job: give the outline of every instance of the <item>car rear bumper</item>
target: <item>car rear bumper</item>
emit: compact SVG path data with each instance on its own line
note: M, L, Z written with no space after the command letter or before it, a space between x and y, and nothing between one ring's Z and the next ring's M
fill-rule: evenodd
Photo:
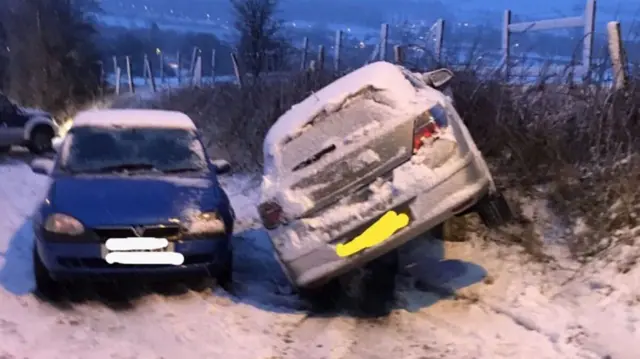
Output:
M371 261L397 248L412 239L429 230L453 216L471 207L491 191L493 181L490 174L486 171L483 158L473 158L444 181L434 187L388 209L390 210L404 204L408 204L413 220L408 226L398 231L385 241L348 257L341 257L336 254L336 243L326 243L305 254L290 260L285 260L276 253L276 257L292 284L301 287L312 287L320 285L331 279L346 273ZM359 234L368 227L369 223L357 223L357 228Z
M109 264L101 257L101 243L48 242L36 239L37 251L45 267L49 270L51 277L57 280L67 280L87 278L92 279L114 279L119 278L142 277L146 278L178 276L193 273L223 270L229 264L230 250L229 239L199 239L175 243L175 251L182 254L186 261L181 265L135 265Z

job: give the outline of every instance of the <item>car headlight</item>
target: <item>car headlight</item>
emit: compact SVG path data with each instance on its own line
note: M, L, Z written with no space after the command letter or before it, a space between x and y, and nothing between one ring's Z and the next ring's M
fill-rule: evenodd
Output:
M204 212L196 215L190 218L187 229L190 234L216 234L225 233L226 230L224 222L217 212Z
M53 233L69 235L75 236L84 233L84 227L81 222L71 216L59 213L55 213L48 216L45 222L44 229L49 232Z

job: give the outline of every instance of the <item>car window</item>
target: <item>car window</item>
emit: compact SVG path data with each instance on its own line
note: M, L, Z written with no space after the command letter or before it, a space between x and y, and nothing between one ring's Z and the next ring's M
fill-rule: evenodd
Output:
M14 104L4 95L0 93L0 112L9 113L9 112L13 112L14 108Z
M199 171L207 168L204 149L195 132L181 129L145 128L86 128L74 128L69 132L66 146L61 155L61 165L63 169L73 172L92 172L124 169L138 167L145 169L164 171Z
M393 116L393 108L369 99L359 98L354 100L347 106L336 112L329 113L326 117L316 123L299 136L284 145L281 156L282 166L289 171L295 171L299 168L304 167L309 163L327 155L336 155L338 147L343 147L350 144L348 140L356 137L357 133L381 126L387 119Z

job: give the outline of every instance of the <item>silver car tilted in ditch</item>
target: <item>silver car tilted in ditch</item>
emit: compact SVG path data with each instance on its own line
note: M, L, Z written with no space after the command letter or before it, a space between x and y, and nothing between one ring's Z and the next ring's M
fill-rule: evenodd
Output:
M281 116L268 132L264 144L264 168L261 203L258 211L273 243L277 257L290 281L298 288L316 288L395 249L413 238L442 224L455 215L476 211L487 225L499 225L510 218L511 210L504 199L496 190L492 176L483 157L445 90L453 75L448 69L442 69L426 73L414 73L400 66L385 62L375 62L348 74L313 94Z

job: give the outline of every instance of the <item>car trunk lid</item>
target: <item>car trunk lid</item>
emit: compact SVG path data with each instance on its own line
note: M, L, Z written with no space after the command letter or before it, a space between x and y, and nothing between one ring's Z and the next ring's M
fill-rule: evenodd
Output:
M363 97L336 112L330 114L282 146L282 164L290 180L286 188L297 196L305 198L307 206L293 215L299 217L309 215L338 201L346 195L371 183L400 164L410 159L413 136L413 123L409 119L410 115L401 112L370 97Z

